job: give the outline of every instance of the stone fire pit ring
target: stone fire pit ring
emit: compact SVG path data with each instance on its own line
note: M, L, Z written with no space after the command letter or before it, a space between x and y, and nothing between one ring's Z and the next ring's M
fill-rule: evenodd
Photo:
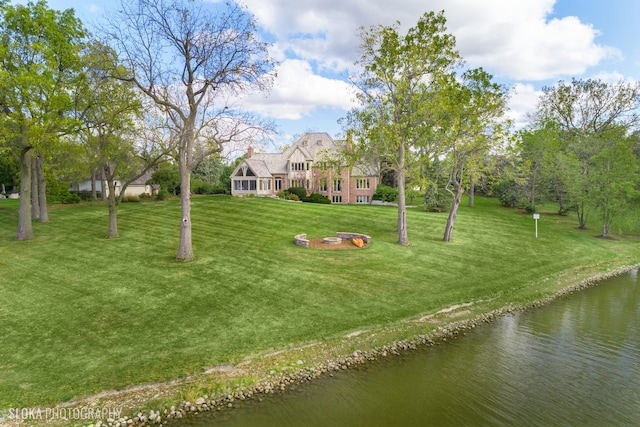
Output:
M351 244L352 239L361 239L365 247L371 243L371 237L365 234L353 232L337 232L335 237L330 236L314 239L309 239L306 233L299 234L294 237L294 243L298 246L307 248L312 247L316 248L335 249L339 246L344 246L348 241L349 245L345 248L355 249L359 248Z

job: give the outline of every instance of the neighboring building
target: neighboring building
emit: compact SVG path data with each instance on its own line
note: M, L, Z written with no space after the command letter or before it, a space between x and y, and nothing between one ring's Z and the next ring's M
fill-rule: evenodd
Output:
M145 184L151 179L153 172L154 171L150 170L145 174L128 185L125 191L125 196L139 196L144 193L150 195L154 194L157 190L157 186ZM70 191L75 192L92 191L92 179L87 179L71 186ZM106 195L108 195L108 186L106 182L104 182L100 174L95 181L96 190L98 193L102 193L103 184L106 191ZM115 180L114 185L116 194L119 195L123 183L119 180Z
M346 143L338 144L326 133L307 133L302 136L290 147L282 153L254 153L252 147L248 150L246 158L242 160L232 173L232 195L240 195L275 196L281 191L291 187L303 187L309 193L319 193L329 198L333 203L364 204L370 203L379 181L378 175L374 167L355 166L349 169L341 158L341 154L347 147Z

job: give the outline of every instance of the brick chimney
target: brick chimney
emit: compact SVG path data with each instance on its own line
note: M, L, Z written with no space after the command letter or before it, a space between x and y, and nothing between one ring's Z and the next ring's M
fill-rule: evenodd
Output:
M251 158L253 156L254 152L254 148L251 146L249 146L247 150L246 158Z

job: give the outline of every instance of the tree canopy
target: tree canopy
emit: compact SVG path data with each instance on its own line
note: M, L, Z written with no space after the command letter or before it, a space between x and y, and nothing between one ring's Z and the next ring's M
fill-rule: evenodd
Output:
M398 242L402 245L408 245L406 218L405 184L407 174L414 160L414 153L419 150L431 151L428 147L433 141L432 132L437 125L434 106L437 101L438 82L460 64L460 57L455 47L455 38L446 32L446 20L443 13L428 12L421 17L415 27L410 28L406 35L399 34L399 22L391 26L376 26L360 29L360 58L355 64L361 69L351 77L361 106L351 111L344 124L352 132L359 153L374 153L377 158L384 161L394 170L398 192Z
M20 203L17 239L28 239L33 237L31 196L32 174L32 156L35 151L41 156L54 145L59 136L72 130L77 125L70 113L74 107L75 86L81 68L80 53L84 45L85 30L71 9L61 12L49 8L44 0L23 5L12 5L5 2L0 3L0 108L0 126L3 135L2 144L11 148L19 156L20 178ZM46 199L38 202L46 209ZM42 182L44 182L43 174L39 173Z

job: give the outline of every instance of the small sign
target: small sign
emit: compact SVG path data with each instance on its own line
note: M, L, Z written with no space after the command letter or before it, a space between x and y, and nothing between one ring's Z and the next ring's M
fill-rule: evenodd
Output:
M540 214L536 213L533 214L533 219L538 220L540 218Z

